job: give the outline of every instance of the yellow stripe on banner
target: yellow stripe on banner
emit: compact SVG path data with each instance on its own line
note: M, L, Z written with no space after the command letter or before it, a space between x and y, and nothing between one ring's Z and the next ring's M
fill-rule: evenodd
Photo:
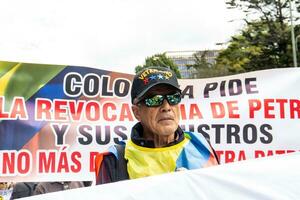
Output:
M5 93L6 88L8 84L8 83L15 72L21 65L23 63L19 63L16 65L4 75L0 78L0 96L3 96Z

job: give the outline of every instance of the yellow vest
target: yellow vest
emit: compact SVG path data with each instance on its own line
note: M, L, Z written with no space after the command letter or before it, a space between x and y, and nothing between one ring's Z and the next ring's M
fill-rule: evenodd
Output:
M189 138L185 137L185 139L179 143L175 145L167 147L159 148L154 148L142 147L135 144L130 140L127 143L125 149L125 154L124 156L127 161L128 159L127 167L129 178L132 179L149 176L161 174L170 172L174 172L176 168L176 161L178 157L185 145L189 142Z

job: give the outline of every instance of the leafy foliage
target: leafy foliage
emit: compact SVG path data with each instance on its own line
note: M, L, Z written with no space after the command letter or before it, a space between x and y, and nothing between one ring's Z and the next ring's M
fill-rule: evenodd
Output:
M177 77L177 78L181 78L181 75L178 69L178 67L172 60L167 57L165 53L161 54L156 54L150 57L147 57L145 60L145 64L142 66L138 65L137 67L136 65L135 72L137 73L143 69L144 68L154 66L166 67L172 69L175 73Z
M205 51L201 53L199 52L197 52L194 54L193 55L195 63L193 64L188 65L186 66L190 69L191 68L195 69L196 72L194 73L193 78L204 78L220 76L227 75L229 74L228 70L223 66L225 65L215 65L207 61L207 55L208 51Z
M227 48L220 53L217 59L218 66L219 65L227 66L229 72L236 73L272 68L289 67L293 66L291 35L291 29L289 22L288 1L272 0L229 0L226 2L229 8L237 8L242 10L246 14L244 20L246 24L245 28L241 32L241 33L232 37ZM295 1L296 9L300 11L300 0ZM295 35L300 34L300 28L299 25L295 27ZM254 16L259 16L255 20Z
M244 19L246 20L250 18L254 19L261 19L259 20L270 22L275 21L279 21L282 23L288 20L289 20L289 1L293 2L295 3L297 12L300 12L300 0L226 0L226 4L228 9L239 9L245 13L246 15ZM298 18L294 19L298 21Z

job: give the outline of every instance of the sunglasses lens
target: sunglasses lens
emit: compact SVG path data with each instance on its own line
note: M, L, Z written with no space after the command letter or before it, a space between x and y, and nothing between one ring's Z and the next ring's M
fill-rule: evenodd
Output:
M171 95L166 95L168 102L170 105L176 105L180 103L181 101L181 97L180 93L176 93Z
M165 96L160 95L156 95L150 98L146 98L145 101L144 99L146 106L150 107L154 107L159 106L163 103L164 97Z
M162 105L165 98L166 98L169 104L172 105L176 105L180 103L181 101L181 94L177 92L177 93L169 95L156 95L152 97L144 99L145 105L149 107L156 107Z

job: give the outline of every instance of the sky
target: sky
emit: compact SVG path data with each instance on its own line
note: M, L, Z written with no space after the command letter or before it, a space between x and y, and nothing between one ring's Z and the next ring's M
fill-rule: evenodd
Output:
M242 28L241 14L236 11L226 9L225 0L25 0L0 0L1 9L0 16L0 61L10 61L70 65L94 67L102 69L133 74L135 66L143 64L146 57L159 53L170 51L221 49L215 43L225 43Z

